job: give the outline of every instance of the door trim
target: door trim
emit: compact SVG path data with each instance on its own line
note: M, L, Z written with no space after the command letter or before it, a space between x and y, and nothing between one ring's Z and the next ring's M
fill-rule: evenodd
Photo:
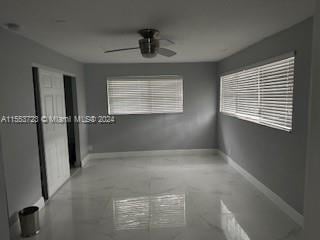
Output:
M1 237L5 240L9 240L10 238L10 226L9 211L8 200L7 191L7 187L5 175L4 163L2 153L2 142L1 140L2 136L0 131L0 186L0 204L1 204L0 208L2 211L0 215L0 222L5 225L0 226Z
M38 144L39 156L40 168L41 182L42 194L45 200L49 200L47 173L46 165L45 152L43 134L43 127L40 120L42 115L41 106L40 92L39 77L39 68L35 67L32 67L33 79L34 88L35 104L35 108L36 116L37 116L39 120L37 123L37 134Z
M76 75L75 74L70 72L64 71L60 69L50 67L36 63L32 63L31 66L32 64L32 68L34 68L46 70L59 73L64 74L62 75L67 75L72 77L76 77Z
M70 160L72 154L70 153L72 152L75 158L75 161L73 166L70 165L71 168L77 168L81 167L81 157L80 148L79 127L79 123L73 120L75 116L78 116L78 101L77 92L76 77L68 75L63 75L64 79L65 97L66 111L66 115L71 117L71 123L67 123L68 144L69 150L69 158ZM73 140L72 144L71 141L71 137Z

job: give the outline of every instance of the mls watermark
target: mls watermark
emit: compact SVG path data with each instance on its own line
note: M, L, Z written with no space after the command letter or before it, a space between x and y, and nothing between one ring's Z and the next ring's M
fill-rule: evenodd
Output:
M65 124L69 123L90 124L110 124L115 123L115 118L114 116L106 115L92 116L86 115L80 116L82 115L70 117L72 116L44 116L38 117L40 116L24 115L14 115L6 116L2 115L0 119L0 123L5 124L36 124L42 122L40 123L47 124Z

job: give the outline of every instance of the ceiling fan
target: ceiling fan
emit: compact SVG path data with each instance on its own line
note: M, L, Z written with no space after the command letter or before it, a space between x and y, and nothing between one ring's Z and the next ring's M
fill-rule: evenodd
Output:
M156 56L157 56L157 54L167 57L171 57L177 54L173 51L169 49L161 47L162 43L166 42L170 44L174 44L174 42L170 40L164 39L160 39L159 37L160 33L158 30L154 29L143 29L138 31L138 32L143 38L139 40L139 46L137 47L132 47L119 49L109 50L108 50L103 53L110 53L124 51L139 49L143 57L148 58L152 58Z

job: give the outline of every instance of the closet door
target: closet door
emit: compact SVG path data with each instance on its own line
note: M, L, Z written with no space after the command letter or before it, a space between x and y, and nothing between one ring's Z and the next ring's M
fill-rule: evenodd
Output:
M55 121L51 121L51 117L58 117L61 119L66 116L65 104L64 87L63 74L46 70L39 69L39 78L40 94L42 115L46 117L47 122L42 121L43 133L43 138L45 154L48 189L49 198L50 198L58 189L70 176L70 172L68 148L67 128L66 123L58 123Z

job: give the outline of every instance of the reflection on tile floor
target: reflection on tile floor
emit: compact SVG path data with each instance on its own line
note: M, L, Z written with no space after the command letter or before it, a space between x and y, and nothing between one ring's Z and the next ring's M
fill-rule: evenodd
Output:
M221 199L220 203L221 205L221 226L227 239L230 240L250 240L249 236L247 234L243 229L236 219L234 215L227 207Z
M142 229L161 228L181 227L186 225L185 218L185 194L164 194L166 195L151 196L113 200L113 208L114 214L113 216L114 226L116 230Z
M197 240L295 240L302 239L300 228L240 175L223 161L220 157L211 155L192 155L188 156L172 156L156 157L107 159L93 160L84 168L78 171L59 191L41 212L41 231L39 235L29 239L50 240L136 240ZM12 239L20 239L17 235Z

